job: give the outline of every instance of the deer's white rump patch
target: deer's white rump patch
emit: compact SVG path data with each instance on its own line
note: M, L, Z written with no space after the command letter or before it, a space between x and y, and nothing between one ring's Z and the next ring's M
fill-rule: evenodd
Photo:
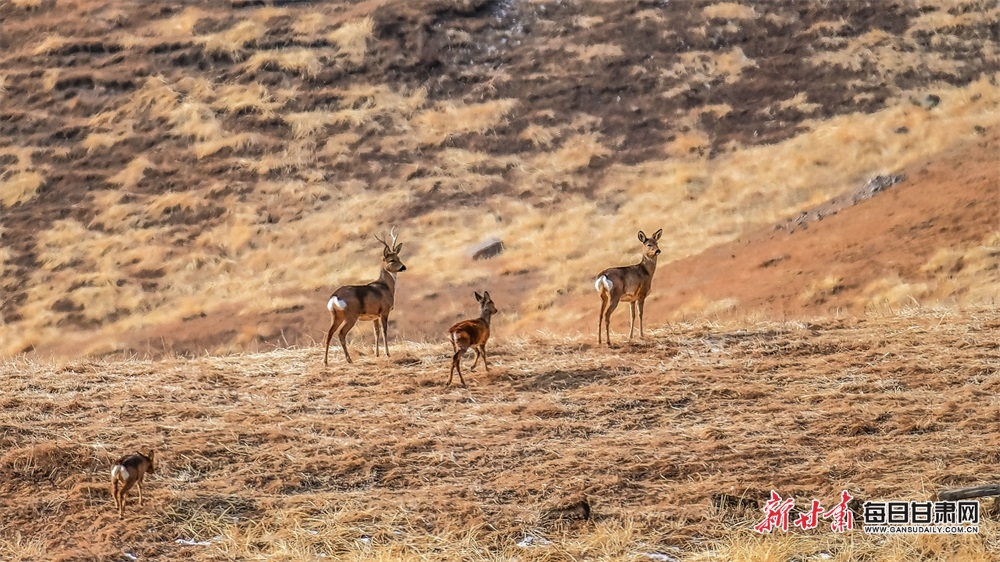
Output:
M605 275L601 275L596 279L595 284L595 289L600 293L607 292L611 292L613 284L611 280Z
M347 308L347 303L335 296L332 296L328 302L327 308L332 312L335 308L339 310L343 310Z
M116 479L124 481L127 481L129 477L129 473L126 467L122 465L115 465L112 469L111 473L112 479Z

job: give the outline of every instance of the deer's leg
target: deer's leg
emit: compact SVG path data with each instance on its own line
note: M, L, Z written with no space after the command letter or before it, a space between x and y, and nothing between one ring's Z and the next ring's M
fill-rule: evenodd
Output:
M616 309L618 305L621 297L617 297L611 296L605 315L604 321L606 334L606 342L609 348L611 344L610 339L610 319L614 310Z
M380 321L377 317L373 322L375 337L375 345L376 357L380 356L379 355L379 342L381 335L380 327L379 326Z
M600 311L598 327L599 345L602 343L602 334L605 312L605 310L608 304L608 297L606 293L602 291L601 296L602 302Z
M346 340L347 333L353 328L357 321L357 317L353 318L346 318L342 326L339 331L339 337L346 359L349 363L353 363L348 351Z
M139 496L139 505L142 506L144 501L143 492L143 480L140 476L140 478L137 483L138 490Z
M638 312L640 333L640 338L644 340L643 327L643 319L644 299L640 299L637 304L638 308Z
M388 339L387 335L388 319L388 314L381 317L381 322L383 333L383 341L385 348L386 356L389 357Z
M115 478L113 484L113 495L115 503L115 507L120 510L120 482L118 478Z
M450 386L452 382L455 371L457 371L462 382L463 386L465 386L460 367L460 362L462 354L466 351L465 347L459 347L456 342L456 351L453 356L451 372L450 373L449 380L446 386Z
M636 318L636 304L634 301L630 303L630 324L629 341L631 341L633 337L635 320Z
M343 318L338 318L337 314L332 314L332 318L331 325L328 332L325 343L325 348L324 365L328 365L328 361L329 349L332 338L335 332L339 325L343 322Z
M480 351L478 346L472 348L476 355L473 365L470 369L470 371L474 371L478 364L478 362L480 358Z
M485 347L485 343L480 346L480 350L481 350L485 369L487 373L489 372L487 359Z

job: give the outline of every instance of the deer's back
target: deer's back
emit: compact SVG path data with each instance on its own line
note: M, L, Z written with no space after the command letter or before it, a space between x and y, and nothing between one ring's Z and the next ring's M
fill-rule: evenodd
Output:
M641 264L609 268L601 272L597 277L606 276L612 283L613 287L620 289L623 293L622 300L627 302L639 299L647 293L650 285L651 277L645 267Z
M482 319L472 319L457 323L450 328L449 332L456 343L464 343L467 345L476 345L484 343L488 340L490 333L489 324Z
M373 283L362 285L350 285L341 287L334 292L334 296L347 303L345 311L359 314L360 316L371 315L376 316L387 312L393 308L394 296L387 285L377 281Z
M134 454L125 456L119 459L115 464L125 467L129 475L138 475L140 476L148 470L150 466L150 461L141 455Z

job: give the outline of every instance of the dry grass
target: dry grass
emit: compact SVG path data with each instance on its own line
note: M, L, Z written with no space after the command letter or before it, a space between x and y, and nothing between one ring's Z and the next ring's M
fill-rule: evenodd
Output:
M317 74L323 67L320 55L312 49L300 48L289 48L277 50L255 52L244 64L245 71L252 74L263 68L281 70L308 77Z
M133 160L122 170L108 179L109 183L119 186L124 190L129 191L135 188L143 178L146 170L155 166L150 160L143 156L139 156Z
M219 33L200 38L206 51L211 54L224 55L235 61L241 60L244 56L244 48L249 44L260 39L266 33L266 28L262 23L252 20L245 20L239 22L229 29Z
M42 174L36 171L18 171L0 177L0 203L4 206L9 207L26 202L32 199L40 188L44 185L45 179Z
M708 20L718 19L734 20L755 19L758 15L752 6L730 2L722 2L724 3L714 4L706 7L701 11Z
M419 143L429 145L439 145L450 137L466 134L482 134L499 125L502 121L516 106L517 101L512 99L499 99L481 103L467 104L460 104L452 102L439 103L433 108L415 115L412 120Z
M356 64L362 62L367 50L367 45L374 30L374 20L370 17L365 17L359 21L346 23L327 35L326 39L337 47L339 54L346 56L351 63Z
M749 530L762 516L753 509L711 507L711 497L720 492L760 499L772 488L803 503L814 497L827 502L844 488L864 499L924 499L940 488L977 483L994 463L1000 405L981 399L1000 385L991 345L1000 334L990 310L958 314L923 311L864 321L821 319L808 323L693 323L651 332L646 341L603 351L577 339L499 339L491 345L491 373L471 373L469 390L445 387L448 346L391 341L393 358L373 358L367 339L356 335L357 364L323 368L317 347L221 357L40 362L17 360L0 364L5 431L0 490L10 501L0 505L0 557L13 560L75 552L98 558L119 556L306 560L324 556L346 560L551 560L555 559L642 560L659 553L681 560L781 560L830 556L831 560L931 559L957 552L974 561L997 557L997 525L988 517L977 536L894 537L791 532L761 536ZM119 523L108 490L107 468L116 456L146 446L156 448L161 465L147 480L147 506L127 509L132 518ZM589 522L547 518L548 510L585 492L595 515Z

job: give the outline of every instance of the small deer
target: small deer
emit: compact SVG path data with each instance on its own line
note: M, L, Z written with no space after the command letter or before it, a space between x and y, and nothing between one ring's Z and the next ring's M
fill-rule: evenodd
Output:
M649 292L657 261L657 257L660 253L657 243L662 234L662 229L658 229L650 238L641 231L637 232L639 241L644 244L642 262L634 265L610 268L601 272L595 280L595 287L601 296L602 302L598 328L599 344L601 344L602 328L606 334L606 343L610 347L610 316L621 300L630 303L630 325L629 340L632 339L637 308L639 321L640 337L643 337L643 314L644 302Z
M476 351L476 358L470 370L474 370L481 355L487 373L489 372L485 347L490 335L490 322L492 315L498 312L487 290L482 294L474 293L476 300L481 304L481 318L465 320L455 324L448 330L455 352L453 356L449 380L446 386L451 385L455 371L458 372L463 387L467 387L461 372L460 365L461 356L471 347Z
M137 453L123 457L114 464L111 470L111 474L113 486L113 494L120 518L123 518L127 492L138 483L139 497L139 505L143 506L143 481L145 474L155 472L154 457L154 451L150 450L148 454Z
M394 305L397 273L406 270L406 266L398 259L402 244L396 244L397 238L394 227L390 233L392 240L392 246L376 235L375 239L383 244L382 270L378 279L365 285L349 285L338 288L329 299L327 307L331 314L332 320L326 339L326 347L324 365L328 365L329 347L334 334L339 328L339 338L348 364L353 362L347 348L346 337L358 320L370 320L374 322L376 356L379 356L379 337L384 341L386 356L389 356L387 336L388 316Z

